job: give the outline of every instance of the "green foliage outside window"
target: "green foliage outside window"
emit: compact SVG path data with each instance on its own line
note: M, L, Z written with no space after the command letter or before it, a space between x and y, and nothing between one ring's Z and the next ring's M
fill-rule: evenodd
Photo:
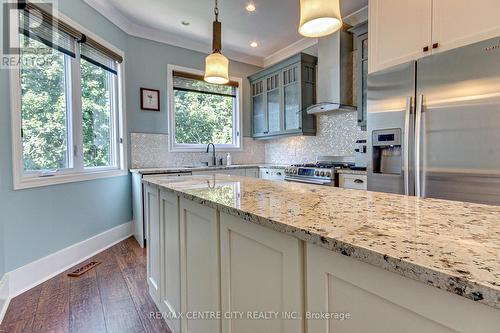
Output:
M111 164L111 108L110 103L111 99L110 78L112 74L99 67L92 64L84 60L81 60L82 92L83 138L84 146L84 167L106 166Z
M176 90L174 87L175 97L175 137L176 143L183 144L207 144L211 142L217 144L233 144L233 106L236 98L231 96L226 96L192 91ZM204 91L213 91L214 87L210 84L201 81L189 80L189 88ZM225 86L219 86L215 89L219 89L224 89Z
M69 57L60 52L22 35L21 40L24 49L30 48L38 51L34 53L26 52L21 53L22 62L21 71L22 99L22 109L23 157L25 170L61 169L70 167L68 141L71 125L67 125L71 114L66 90L70 91L70 83L66 81L66 73L70 70L65 68L65 57ZM83 147L84 167L111 165L111 97L111 79L114 75L82 59L81 64L82 113Z
M55 51L40 43L26 37L22 36L23 47L31 47L40 50L36 53L22 53L21 85L22 91L22 125L24 169L29 170L64 168L68 167L67 151L68 153L66 102L64 64L64 54Z

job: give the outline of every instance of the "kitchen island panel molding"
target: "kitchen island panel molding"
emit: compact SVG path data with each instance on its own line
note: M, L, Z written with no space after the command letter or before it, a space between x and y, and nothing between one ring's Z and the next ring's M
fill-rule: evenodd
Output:
M461 297L391 273L372 265L360 262L311 244L306 244L306 256L307 268L306 283L308 311L314 313L330 313L349 314L350 320L309 320L306 324L309 332L323 333L378 332L395 332L418 333L424 332L443 333L460 332L465 333L488 332L497 332L500 325L500 318L497 310L482 304L475 304Z
M181 310L183 314L202 312L220 312L220 273L219 234L219 215L217 211L181 197L180 202L180 265L181 287ZM181 333L191 332L220 333L220 320L194 319L188 319L185 315L181 320Z
M163 227L163 223L160 222L160 213L159 208L160 203L159 198L159 191L157 186L153 185L146 185L145 190L145 205L146 209L145 214L145 219L148 226L147 230L148 236L147 257L147 281L151 297L158 305L160 302L162 272L161 271L162 245L163 241L161 237Z
M242 312L246 314L250 311L269 312L277 311L280 315L293 314L301 318L304 310L302 241L290 236L268 230L264 227L244 222L239 218L226 214L220 213L221 231L221 286L222 312L227 313ZM222 333L239 332L275 332L298 333L303 332L303 321L299 319L277 320L254 320L245 316L243 319L236 318L222 321Z
M179 197L173 193L160 188L160 220L163 225L162 229L162 244L161 269L163 276L161 280L161 294L160 311L167 313L180 313L181 309L181 292L180 269L180 247L179 202ZM173 333L180 333L180 320L175 318L167 318L166 321Z

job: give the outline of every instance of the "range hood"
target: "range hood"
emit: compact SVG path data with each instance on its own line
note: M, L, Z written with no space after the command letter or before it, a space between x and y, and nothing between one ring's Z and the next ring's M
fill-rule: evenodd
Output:
M353 35L343 29L335 33L318 39L318 57L317 80L317 104L311 106L306 109L307 114L312 114L336 111L357 111L353 97Z

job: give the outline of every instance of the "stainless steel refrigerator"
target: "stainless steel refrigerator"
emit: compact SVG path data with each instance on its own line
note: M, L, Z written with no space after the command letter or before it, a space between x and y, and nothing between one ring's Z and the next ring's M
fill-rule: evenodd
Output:
M500 205L500 37L423 58L419 60L368 75L368 190L386 192L463 201Z

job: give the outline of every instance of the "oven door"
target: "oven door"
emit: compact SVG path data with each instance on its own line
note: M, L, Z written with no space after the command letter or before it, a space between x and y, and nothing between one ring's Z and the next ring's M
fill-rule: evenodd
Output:
M284 181L297 182L311 184L317 185L334 186L334 181L332 180L325 180L308 178L304 177L300 177L286 176Z

